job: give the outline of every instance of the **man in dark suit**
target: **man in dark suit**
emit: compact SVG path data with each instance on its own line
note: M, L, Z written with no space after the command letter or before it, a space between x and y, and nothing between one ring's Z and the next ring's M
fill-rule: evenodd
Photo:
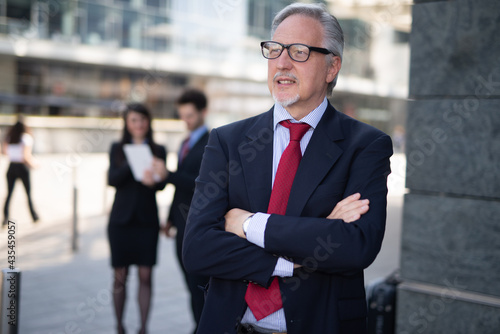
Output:
M195 186L195 180L198 175L204 150L208 140L209 134L208 130L205 124L205 118L207 111L207 99L204 93L195 89L188 89L177 99L178 112L180 119L184 121L189 132L189 136L182 142L179 152L178 159L178 166L176 172L168 172L165 182L175 185L175 192L168 217L165 232L168 237L173 237L175 234L176 242L177 256L191 295L191 306L196 325L199 321L204 303L204 293L202 289L208 282L208 277L195 274L186 273L181 257L182 244L187 216L193 195Z
M292 4L278 13L273 22L272 40L261 43L263 56L268 59L268 85L276 103L267 113L212 130L205 152L187 222L183 252L184 263L187 271L211 277L198 334L249 333L331 334L336 333L357 334L366 332L366 306L363 270L371 264L380 250L385 228L386 213L387 177L390 172L391 140L385 133L336 111L325 97L331 93L341 66L343 47L343 33L336 19L326 11L325 6L316 4ZM298 166L285 173L281 171L293 164L298 149ZM291 130L295 127L305 128L301 138ZM285 210L275 210L285 203Z

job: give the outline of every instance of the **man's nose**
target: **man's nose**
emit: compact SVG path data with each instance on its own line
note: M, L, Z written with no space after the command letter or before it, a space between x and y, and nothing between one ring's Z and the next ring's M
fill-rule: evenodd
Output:
M292 67L293 60L290 57L288 53L288 49L284 49L279 57L276 59L277 63L277 67L281 69L288 69Z

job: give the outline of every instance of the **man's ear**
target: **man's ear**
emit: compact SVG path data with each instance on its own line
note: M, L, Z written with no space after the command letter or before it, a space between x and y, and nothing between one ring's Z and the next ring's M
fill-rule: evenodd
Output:
M341 58L338 56L334 56L330 64L328 65L326 81L329 83L333 81L338 74L341 68Z

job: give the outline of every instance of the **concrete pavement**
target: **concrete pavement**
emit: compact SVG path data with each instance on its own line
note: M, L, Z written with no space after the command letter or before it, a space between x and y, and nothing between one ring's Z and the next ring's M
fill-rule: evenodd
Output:
M16 267L21 269L21 294L19 319L20 333L36 334L87 333L114 333L115 325L111 295L112 272L109 262L109 248L106 235L107 214L113 199L114 189L106 186L107 154L59 154L39 156L40 167L32 172L32 193L34 202L41 218L37 224L31 222L23 187L18 181L11 204L11 216L16 223ZM194 327L188 304L188 295L175 256L174 244L172 240L161 237L158 250L159 261L154 271L153 301L149 324L150 333L166 333L183 334L191 333ZM396 155L392 162L393 173L389 181L389 197L387 229L383 247L377 259L366 271L366 282L385 276L398 267L402 200L404 189L404 156ZM125 319L128 332L136 332L139 327L139 311L136 304L137 279L135 267L130 272ZM77 188L78 248L74 253L71 247L73 215L73 190ZM173 188L169 186L158 194L161 220L165 219ZM0 262L3 268L7 267L7 232L3 229L0 233ZM3 206L7 161L2 157L0 164L0 198ZM175 156L168 163L174 164Z

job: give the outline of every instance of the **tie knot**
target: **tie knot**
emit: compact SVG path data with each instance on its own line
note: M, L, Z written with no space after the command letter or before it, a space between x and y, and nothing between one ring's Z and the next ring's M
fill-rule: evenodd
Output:
M311 127L306 123L292 123L288 120L284 121L281 121L280 124L285 127L289 129L290 135L290 141L300 141L304 135L308 130Z

